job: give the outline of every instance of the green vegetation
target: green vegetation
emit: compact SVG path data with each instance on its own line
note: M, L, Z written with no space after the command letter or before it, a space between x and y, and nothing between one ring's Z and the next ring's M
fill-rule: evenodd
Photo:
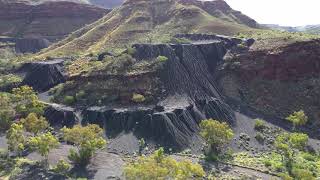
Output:
M205 120L201 121L200 126L200 134L204 139L209 146L210 150L210 151L219 152L223 146L229 142L233 137L233 132L229 125L227 123L223 122L222 123L218 121L211 119L207 119L209 120Z
M32 149L38 152L41 156L45 157L45 162L46 168L48 165L48 155L50 150L58 147L59 143L58 139L50 132L49 132L33 137L31 137L29 138L27 143L31 148Z
M19 76L11 74L6 75L0 76L0 88L2 87L6 87L11 85L18 84L22 82L22 80Z
M69 105L73 105L76 101L74 97L75 96L65 96L64 99L64 104Z
M262 130L267 127L266 126L266 125L264 121L260 119L256 119L255 122L255 126L253 127L257 130Z
M20 124L13 123L10 128L7 132L6 135L8 146L9 151L10 151L17 154L17 155L21 155L21 154L25 148L26 138L24 135L24 129L23 125L18 125Z
M53 169L53 171L57 173L64 174L64 175L67 174L68 171L70 170L71 166L69 163L64 160L60 159L57 164Z
M106 140L103 137L103 130L97 125L90 125L83 127L79 126L81 125L77 125L72 128L63 128L62 131L63 135L63 139L68 142L72 143L76 146L77 150L71 149L68 157L70 161L74 163L77 166L86 166L89 162L95 152L99 149L100 149L104 148L106 144Z
M23 115L21 116L25 116L31 113L42 114L43 112L44 106L41 102L40 103L36 94L31 87L27 86L22 86L18 88L14 88L12 91L13 96L12 97L12 103L14 103L15 109L17 113Z
M134 93L132 97L132 101L136 103L141 103L145 101L146 99L143 95L136 93Z
M244 33L239 33L237 36L237 37L242 38L253 38L257 40L276 39L289 40L293 40L300 41L307 40L316 39L320 38L320 36L318 35L305 33L299 32L292 32L273 30L254 30L256 31L252 31Z
M165 62L169 59L165 56L158 56L157 59L157 61L161 62Z
M174 159L170 157L165 155L163 148L156 151L151 155L149 157L141 156L136 160L126 165L124 172L126 179L131 180L139 179L143 180L156 179L174 179L178 180L191 179L201 179L205 176L205 172L199 164L195 164L190 161L186 160L179 161L179 162Z
M26 131L35 134L33 135L37 135L40 132L42 132L46 130L49 126L49 124L45 118L41 116L39 118L36 113L31 113L24 119L25 118L20 119L19 123L21 123Z
M4 131L5 130L9 129L10 126L13 119L15 115L15 110L11 103L11 100L8 94L2 93L0 93L0 130Z
M286 118L286 120L287 120L293 124L293 130L294 128L295 130L296 126L301 126L306 124L308 120L308 118L305 114L304 111L300 110L300 111L295 112Z

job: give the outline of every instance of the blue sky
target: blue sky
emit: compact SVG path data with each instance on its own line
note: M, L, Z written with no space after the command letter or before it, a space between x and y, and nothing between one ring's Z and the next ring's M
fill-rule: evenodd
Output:
M288 26L296 26L307 25L320 24L320 0L225 0L233 9L238 10L251 17L260 23L267 24L276 24Z

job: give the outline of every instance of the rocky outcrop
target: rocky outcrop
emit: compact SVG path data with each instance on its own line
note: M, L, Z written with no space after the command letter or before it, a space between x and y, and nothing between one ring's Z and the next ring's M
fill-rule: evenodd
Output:
M221 41L214 42L187 44L134 44L135 52L133 57L139 61L146 60L154 60L161 56L167 57L167 59L159 70L157 75L161 80L165 88L167 96L160 100L157 104L152 106L132 105L127 108L93 107L88 109L83 112L83 123L95 123L105 128L108 135L115 136L123 132L127 133L132 132L139 138L155 141L163 146L179 149L189 148L198 138L198 125L201 120L211 118L227 122L231 125L235 123L235 119L233 111L228 105L224 103L224 98L221 94L214 80L214 76L217 66L223 62L223 57L226 53L227 49L225 43Z
M218 79L225 95L261 112L276 117L285 118L295 111L304 110L309 118L307 125L312 128L318 130L320 124L319 120L320 116L319 110L320 106L319 96L320 96L320 40L311 40L292 43L275 49L261 50L252 50L240 55L234 57L232 61L237 64L236 68L230 69L222 68Z
M17 53L34 53L38 52L42 49L47 48L50 44L50 43L47 39L37 38L23 38L21 39L17 39L15 45L15 49Z
M49 2L36 5L32 5L23 3L17 3L9 1L7 2L0 1L0 21L7 26L0 26L0 35L23 38L37 38L46 39L52 42L61 39L70 33L86 25L91 23L107 14L110 10L86 4L81 4L70 2Z
M20 72L25 72L25 76L23 81L22 84L32 86L35 90L40 91L44 91L48 90L58 84L62 83L66 81L66 79L65 75L63 71L63 64L64 60L60 59L57 59L57 60L38 62L27 63L21 68Z
M196 100L209 99L213 97L220 99L221 96L215 84L213 75L218 64L222 62L227 49L225 48L224 43L220 41L221 42L213 42L198 44L177 44L173 45L163 44L156 45L144 44L137 44L132 46L137 50L134 57L139 60L155 59L159 56L164 56L168 58L168 60L165 64L165 66L159 75L164 83L168 92L173 95L177 93L180 94L185 94L194 101Z
M44 117L47 119L51 126L60 128L65 126L67 127L71 127L76 124L80 121L80 117L78 116L77 115L74 108L64 106L56 104L47 104L47 106L45 109L44 113Z
M153 108L147 107L128 108L112 109L100 107L93 107L88 109L83 112L83 124L91 123L98 124L106 129L107 135L114 136L123 132L127 133L132 132L138 137L154 141L166 147L170 147L176 149L180 149L188 148L193 142L196 139L198 130L198 123L202 120L207 118L222 119L233 119L231 111L227 106L217 99L212 99L207 102L198 102L197 105L190 104L186 104L174 107L166 106L157 106Z

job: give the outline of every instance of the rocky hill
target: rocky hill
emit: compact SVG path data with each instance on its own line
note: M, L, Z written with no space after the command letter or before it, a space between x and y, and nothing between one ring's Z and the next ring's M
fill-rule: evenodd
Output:
M84 4L80 4L69 2L50 2L37 5L31 5L23 3L17 3L9 2L11 3L0 2L0 35L5 36L21 38L40 38L49 40L50 42L54 42L63 38L71 32L91 23L100 18L109 12L108 10Z
M9 3L21 3L34 4L32 5L39 4L49 2L59 2L64 1L77 3L90 4L103 7L108 9L113 8L120 6L123 2L125 0L0 0L0 2Z
M161 1L155 0L150 1L144 0L128 0L119 8L114 10L104 17L92 24L73 33L67 38L52 46L41 54L40 57L51 56L77 54L96 53L114 47L120 47L127 43L131 44L135 42L169 42L172 37L178 33L215 33L227 35L250 31L254 27L258 27L255 21L237 11L232 10L223 0L206 2L194 0L190 1L182 0L165 0Z

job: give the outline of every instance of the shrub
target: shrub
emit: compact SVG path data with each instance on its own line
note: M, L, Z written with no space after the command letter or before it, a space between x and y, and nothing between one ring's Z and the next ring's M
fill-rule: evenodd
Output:
M41 156L45 157L45 164L48 165L48 155L50 150L54 148L58 147L59 143L58 139L50 132L44 134L34 137L30 137L28 140L28 144L31 148L32 149L37 151Z
M25 118L20 119L20 122L23 126L26 131L32 133L36 135L37 134L45 130L49 127L49 125L46 119L43 117L42 116L38 117L37 114L33 113L31 113L24 119Z
M0 130L8 130L10 128L12 121L13 120L15 115L15 111L11 103L11 101L8 95L3 93L0 93Z
M64 99L64 103L67 105L73 105L75 102L75 98L72 96L65 96Z
M295 130L296 126L301 126L306 124L308 120L308 118L305 114L304 111L300 110L300 111L295 112L287 117L286 120L287 120L293 124L293 130L294 128Z
M21 114L24 116L25 116L31 113L42 114L43 114L44 108L45 107L43 103L40 102L37 95L30 86L22 86L18 88L14 88L12 91L13 96L12 97L12 102L15 106L15 108L16 112Z
M145 101L146 100L144 96L140 94L134 93L131 100L136 103L141 103Z
M69 170L71 167L71 165L67 162L64 160L60 159L57 164L53 169L54 172L62 174L66 174Z
M165 56L158 56L157 59L157 61L161 62L165 62L169 59Z
M200 134L209 145L212 151L213 150L217 150L232 139L233 135L234 135L232 130L227 123L224 122L222 123L218 121L211 119L207 119L209 120L203 120L200 124Z
M125 178L129 180L133 180L140 179L144 180L153 179L175 179L179 180L190 179L203 179L205 173L203 169L199 164L195 164L188 160L177 161L170 157L165 155L163 148L156 151L149 157L141 156L135 161L125 166L124 171Z
M21 154L25 148L25 144L26 140L25 135L24 137L23 125L18 124L14 123L13 123L8 131L7 130L6 137L9 151L13 152L19 155L21 155Z
M261 143L264 142L265 138L263 134L259 132L258 132L255 137L257 141Z
M132 56L133 55L136 53L136 49L132 47L128 47L127 49L127 53Z
M292 173L292 174L295 179L304 180L314 180L316 179L313 175L311 171L304 169L293 168Z
M82 90L77 93L76 94L76 98L77 100L82 99L84 98L86 94L85 91Z
M101 149L105 146L106 142L106 141L103 137L103 130L97 125L92 125L94 124L83 127L79 125L77 125L72 128L63 128L62 130L63 134L63 138L65 141L73 143L77 148L77 150L71 149L68 157L70 161L79 166L86 166L89 162L91 158L96 151L96 150Z
M255 122L255 126L253 127L257 130L262 130L267 127L266 126L266 125L264 121L260 119L256 119Z

